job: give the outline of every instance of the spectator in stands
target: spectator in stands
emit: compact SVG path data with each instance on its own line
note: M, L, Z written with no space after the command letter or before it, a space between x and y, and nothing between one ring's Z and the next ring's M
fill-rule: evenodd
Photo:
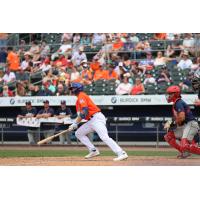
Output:
M79 33L75 33L75 35L73 37L73 43L80 43L80 38L81 38Z
M5 85L6 84L7 84L11 82L14 82L16 79L15 73L10 71L10 68L7 67L6 71L2 79L3 79Z
M67 86L70 82L70 75L71 74L67 73L67 71L63 69L59 69L58 81L61 82L65 83Z
M18 55L14 52L12 47L8 47L7 50L8 55L7 56L7 60L8 66L10 70L15 72L19 70L20 64Z
M194 55L196 56L200 56L200 33L196 33L195 35L194 42Z
M164 57L162 52L160 50L157 54L157 58L156 56L154 63L155 68L157 66L166 65L167 62L172 60L174 59L170 58Z
M53 108L50 108L49 103L48 99L47 101L46 99L44 102L43 100L44 106L44 108L40 110L36 116L36 118L40 119L41 118L47 118L52 117L54 116L54 112ZM51 124L46 123L42 123L41 127L39 128L41 128L41 132L42 132L45 138L49 137L53 135L54 135L55 130L55 126ZM48 143L51 144L51 142Z
M48 88L52 93L54 95L56 91L56 88L53 84L53 80L47 80L46 84L45 82L44 85L48 85Z
M41 58L43 58L43 59L47 57L45 56L48 56L50 52L50 47L45 40L43 40L41 45L40 52Z
M93 80L96 81L100 79L107 79L107 70L104 70L103 66L101 65L100 64L100 68L94 72Z
M139 68L142 70L143 74L147 71L145 70L152 70L154 66L154 59L152 59L152 55L151 52L147 52L146 55L146 59L140 61L138 67Z
M187 89L192 88L192 80L194 76L194 73L192 72L190 72L187 76L185 80L182 81L184 82L179 83L179 85L182 91L183 90L189 90Z
M92 63L91 61L90 68L93 70L91 71L95 71L94 72L100 68L99 56L98 58L98 56L94 56L93 59Z
M40 90L39 86L37 85L30 84L28 88L29 89L28 96L41 96L39 95L38 94L38 93Z
M4 47L7 46L8 34L6 33L0 33L0 47Z
M136 45L140 40L139 39L136 35L136 33L130 33L130 41L134 43Z
M112 51L113 46L112 41L112 39L111 38L107 36L103 46L102 47L102 52L105 53L111 53Z
M136 46L135 47L136 53L136 57L140 59L141 58L144 53L145 55L145 52L147 52L151 51L150 43L146 40L147 41L142 41L138 42ZM132 60L134 58L134 54L132 54Z
M58 55L58 59L55 60L57 61L54 61L53 65L58 68L62 68L65 69L67 67L68 63L67 59L65 58L65 54L63 52L59 52Z
M194 38L192 37L192 33L186 33L184 37L183 44L184 51L185 50L189 51L193 56L194 52Z
M188 68L191 69L192 63L191 59L189 59L189 53L187 51L183 51L182 53L181 51L181 59L178 64L177 67L183 70Z
M183 49L182 41L180 37L180 34L176 33L174 33L174 41L172 43L172 48L175 50L179 49Z
M22 109L21 114L20 114L16 117L21 118L23 119L24 117L25 119L35 117L37 113L37 109L34 107L32 107L31 101L28 101L24 104L26 105L25 108ZM28 127L27 129L27 133L29 142L29 144L34 145L36 145L39 140L40 140L39 129L39 128L32 127Z
M41 65L39 69L40 69L44 72L51 70L52 67L50 63L50 59L47 55L47 57L45 57L44 61Z
M166 40L174 40L174 33L166 33Z
M77 70L75 66L74 68L73 66L72 71L70 75L70 82L80 82L80 74Z
M9 89L7 85L4 85L0 92L0 97L10 97L14 96L13 92Z
M92 79L93 77L91 71L87 62L87 60L83 60L81 63L82 70L81 73L81 82L83 85L87 85L92 83Z
M158 84L163 83L163 82L170 83L170 75L168 70L164 65L160 70L158 76L156 80Z
M144 80L144 85L153 84L157 83L156 82L156 80L152 75L150 71L147 71L146 74L146 76Z
M56 110L55 115L58 119L62 119L67 117L69 118L71 117L72 113L69 107L66 106L66 101L64 100L62 100L59 108ZM71 134L67 133L68 134L63 134L59 136L60 144L63 145L64 145L66 140L67 140L67 144L71 144L71 137L70 139ZM69 126L67 123L67 125L65 124L59 124L61 125L57 125L56 130L60 132L60 131L67 130Z
M7 54L5 47L2 47L0 50L0 66L5 67L6 66L6 62Z
M44 82L43 85L44 86L40 88L37 94L37 96L53 96L53 92L50 90L49 89L49 83L48 82Z
M132 87L133 86L129 83L128 78L129 77L124 76L123 78L123 82L119 84L115 91L116 91L116 94L119 95L129 95L131 91Z
M104 34L100 33L94 33L93 36L92 41L92 45L95 46L99 45L103 45L103 43L105 39Z
M134 76L138 76L144 74L145 74L146 69L144 67L140 66L139 67L139 63L135 61L132 61L131 64L131 74Z
M154 35L154 39L157 40L166 40L166 38L167 34L165 33L155 33Z
M135 80L135 84L133 86L131 91L131 95L135 95L144 94L145 93L145 89L143 83L142 83L140 78L136 78Z
M61 83L59 83L57 87L56 94L56 96L64 96L68 94L68 92L66 86L65 86Z
M82 45L80 48L79 46L79 51L74 53L73 58L72 56L72 61L75 67L79 66L82 60L87 60L86 54L82 51L84 51L84 47Z
M53 79L54 80L56 76L52 73L53 71L53 69L49 69L51 70L45 71L44 75L43 82L48 82L46 81L51 80L53 83Z
M81 38L80 41L80 45L86 46L90 44L91 42L90 37L85 33L83 33Z
M21 64L21 69L25 71L27 71L25 70L29 71L31 70L27 68L29 68L29 62L32 61L32 54L29 52L25 52L24 55L24 59Z
M175 51L170 44L169 46L168 44L166 51L165 52L165 56L167 57L171 57L171 58L175 56Z
M120 37L116 37L116 38L113 44L113 51L118 51L122 49L124 45L125 44L121 41Z
M63 33L62 37L61 38L61 42L66 41L67 41L71 42L73 37L73 33Z
M26 91L25 86L21 81L17 81L16 86L16 92L15 96L27 96L27 95Z
M22 82L24 85L25 83L25 87L29 82L29 74L26 72L22 70L24 69L20 68L19 72L16 72L16 80Z
M72 49L71 41L65 38L64 37L62 44L59 49L58 52L61 52L65 54L63 55L67 55L71 53Z
M200 67L200 57L196 57L198 58L194 58L192 62L191 69L193 71L195 71L199 69Z
M19 48L17 52L17 53L19 57L21 63L24 57L24 54L26 50L26 44L25 40L20 40L19 44Z
M38 61L40 57L40 48L37 40L34 40L32 43L31 47L29 51L33 57L33 62Z
M108 70L105 72L107 73L106 78L107 80L114 79L118 80L119 79L118 75L115 70L115 66L114 63L110 62L108 64Z

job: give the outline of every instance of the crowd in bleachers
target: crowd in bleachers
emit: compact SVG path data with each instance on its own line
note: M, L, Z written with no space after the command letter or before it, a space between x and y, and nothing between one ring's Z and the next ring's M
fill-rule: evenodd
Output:
M95 95L124 95L128 94L132 95L143 94L161 94L165 92L166 87L172 84L179 85L184 93L192 93L191 80L195 72L199 71L200 65L200 34L184 33L185 34L175 33L112 33L99 33L89 34L85 33L81 34L63 33L65 34L41 34L41 40L32 40L30 44L21 38L19 45L15 46L10 46L1 42L0 59L0 96L51 96L70 95L69 86L70 82L79 82L85 85L84 89L88 94Z

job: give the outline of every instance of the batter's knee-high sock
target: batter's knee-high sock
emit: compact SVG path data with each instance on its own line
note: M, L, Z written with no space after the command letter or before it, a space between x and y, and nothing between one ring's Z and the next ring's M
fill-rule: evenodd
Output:
M171 131L167 133L164 137L166 141L167 142L171 145L170 146L174 147L176 149L180 152L182 152L181 146L176 142L176 138L175 137L174 132Z

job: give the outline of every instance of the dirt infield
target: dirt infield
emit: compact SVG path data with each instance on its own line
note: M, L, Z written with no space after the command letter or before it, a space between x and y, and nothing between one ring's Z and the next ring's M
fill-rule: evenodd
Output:
M0 165L3 166L60 166L200 166L200 156L193 156L186 159L177 159L176 156L163 156L165 157L159 156L129 156L128 160L117 162L111 160L115 157L109 156L101 156L93 158L89 160L85 160L84 157L75 156L67 156L65 157L14 157L10 158L6 157L4 158L0 158ZM65 149L67 152L67 149L77 149L77 147L30 147L28 146L24 147L14 146L16 147L8 146L0 146L0 150L18 150L25 149L29 150L40 149ZM140 150L149 151L147 150L156 151L166 151L166 148L162 148L156 149L157 148L139 147L125 147L125 150L133 151ZM99 148L102 152L105 148L107 150L109 148L101 147ZM174 151L173 149L167 148L167 151ZM80 147L78 148L86 150L84 149L86 148Z

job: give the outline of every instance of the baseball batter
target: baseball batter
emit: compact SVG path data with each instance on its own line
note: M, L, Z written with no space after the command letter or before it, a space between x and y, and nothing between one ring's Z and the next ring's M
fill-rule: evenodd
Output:
M177 86L170 86L167 90L167 94L166 96L168 103L172 102L173 104L172 109L174 121L170 124L172 125L167 125L165 128L169 129L167 133L164 137L167 142L173 147L179 151L181 153L176 157L181 158L185 158L191 155L190 153L196 154L200 154L200 149L197 144L194 138L198 133L199 129L199 128L198 124L193 115L189 107L181 98L181 91L179 87ZM178 144L177 139L181 141Z
M101 112L100 108L95 105L94 103L87 94L83 92L83 85L79 83L72 83L70 89L77 97L76 105L77 115L78 115L74 123L68 127L74 130L77 129L75 133L76 137L88 148L89 152L89 154L85 156L86 159L93 158L91 157L97 156L100 154L99 150L92 144L87 135L90 133L95 131L103 142L105 142L117 156L117 157L112 160L116 161L120 161L128 158L128 156L126 152L122 150L122 149L113 139L109 137L108 132L106 126L106 121L105 117ZM78 128L78 124L80 123L82 119L84 119L88 120L87 122Z

